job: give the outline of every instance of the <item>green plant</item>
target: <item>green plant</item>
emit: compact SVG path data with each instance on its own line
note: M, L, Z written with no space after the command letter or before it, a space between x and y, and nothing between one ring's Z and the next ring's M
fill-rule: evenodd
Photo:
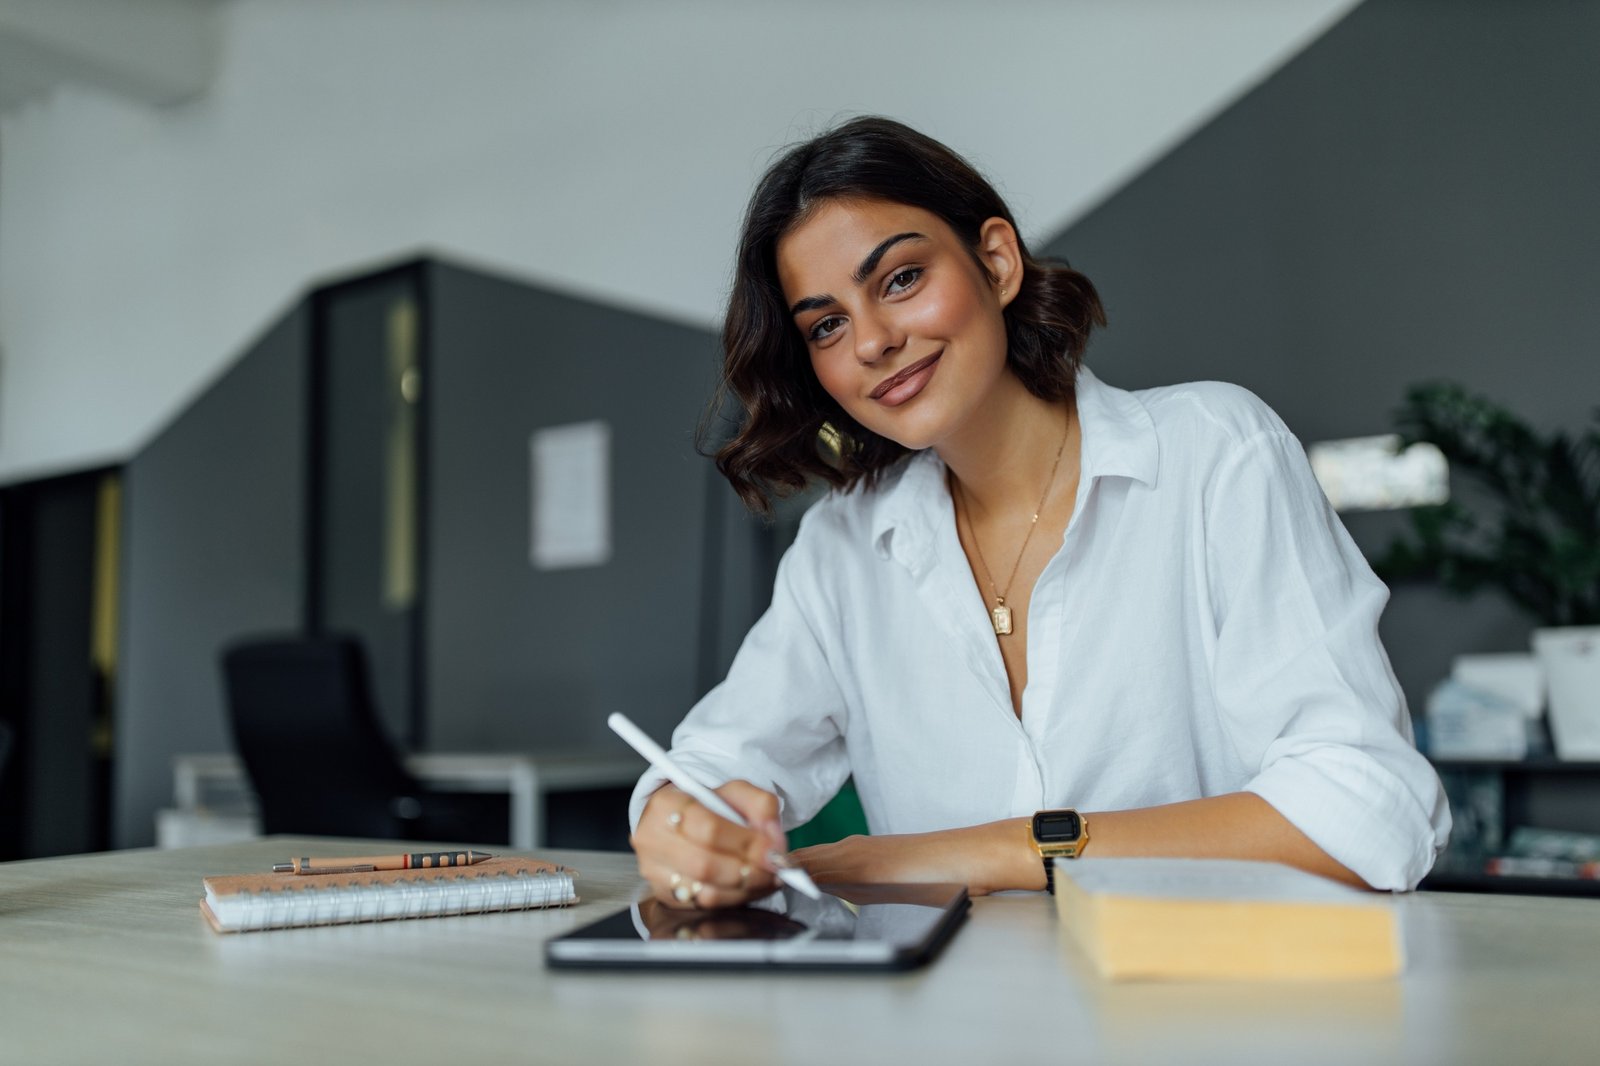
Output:
M1496 588L1549 626L1600 624L1600 407L1595 410L1591 428L1574 437L1560 431L1544 438L1507 410L1450 382L1431 382L1411 387L1396 417L1405 445L1428 440L1446 455L1453 474L1469 479L1484 492L1471 508L1454 496L1445 505L1414 508L1410 534L1396 538L1375 568L1387 582L1433 580L1455 595L1468 596L1486 587Z

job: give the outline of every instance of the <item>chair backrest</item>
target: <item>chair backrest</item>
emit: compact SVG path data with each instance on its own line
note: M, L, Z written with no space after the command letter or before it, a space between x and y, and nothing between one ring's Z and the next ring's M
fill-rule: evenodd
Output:
M378 717L370 695L366 660L360 642L346 637L248 639L223 652L223 671L235 743L259 799L264 832L404 838L408 831L407 815L415 811L421 786L404 767Z

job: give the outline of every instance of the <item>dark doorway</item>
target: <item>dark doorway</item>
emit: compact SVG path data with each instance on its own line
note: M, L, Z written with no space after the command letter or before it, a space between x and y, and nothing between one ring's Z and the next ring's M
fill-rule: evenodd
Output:
M376 703L392 734L414 750L425 744L420 626L424 560L423 523L423 375L425 323L420 265L410 265L318 291L310 378L312 394L308 460L307 631L358 636L367 652Z
M116 470L100 470L25 483L0 490L0 718L13 736L8 757L0 768L0 860L104 850L110 846L110 799L122 482Z

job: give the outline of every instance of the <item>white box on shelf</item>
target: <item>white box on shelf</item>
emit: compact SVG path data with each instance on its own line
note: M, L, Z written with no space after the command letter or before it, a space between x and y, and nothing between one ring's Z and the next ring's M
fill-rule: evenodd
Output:
M1451 676L1456 681L1493 694L1519 707L1528 718L1537 718L1542 713L1545 701L1544 671L1533 653L1499 653L1456 656L1453 662Z
M1523 759L1528 754L1528 719L1519 706L1495 694L1450 678L1437 685L1430 694L1426 711L1429 753L1437 758L1458 759Z
M1567 760L1600 760L1600 626L1541 628L1533 633L1532 643L1544 671L1549 694L1551 735L1558 757Z

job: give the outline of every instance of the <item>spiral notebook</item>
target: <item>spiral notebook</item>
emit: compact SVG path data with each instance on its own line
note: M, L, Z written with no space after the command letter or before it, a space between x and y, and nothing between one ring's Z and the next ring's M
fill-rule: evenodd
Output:
M579 902L575 889L576 871L534 858L495 858L470 867L308 875L274 873L204 877L205 897L199 902L202 913L217 933L497 912L564 906Z

